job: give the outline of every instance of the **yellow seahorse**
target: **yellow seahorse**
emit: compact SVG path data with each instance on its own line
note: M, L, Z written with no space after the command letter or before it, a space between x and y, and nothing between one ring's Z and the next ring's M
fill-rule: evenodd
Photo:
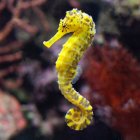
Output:
M69 127L75 130L82 130L88 126L91 122L93 115L92 107L87 99L86 99L82 96L76 91L74 89L72 86L72 81L76 75L76 71L78 63L83 55L85 51L90 45L92 43L95 32L95 25L92 19L92 17L87 14L76 9L72 9L74 10L68 11L66 12L66 16L63 20L61 19L59 24L58 31L49 41L44 41L43 43L46 47L50 48L54 43L66 34L71 32L73 33L72 35L64 45L62 50L59 54L59 56L56 62L56 68L58 75L58 80L59 88L66 99L77 107L70 109L67 113L65 117L66 122Z

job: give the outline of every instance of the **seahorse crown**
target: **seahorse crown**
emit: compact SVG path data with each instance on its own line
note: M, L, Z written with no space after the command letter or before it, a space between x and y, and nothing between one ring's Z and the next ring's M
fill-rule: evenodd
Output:
M62 30L61 31L66 33L78 31L82 29L82 31L85 30L89 30L89 29L95 33L95 25L92 19L92 17L85 13L80 10L74 9L70 11L65 12L67 13L66 14L65 18L60 20L60 22L58 30L58 31Z

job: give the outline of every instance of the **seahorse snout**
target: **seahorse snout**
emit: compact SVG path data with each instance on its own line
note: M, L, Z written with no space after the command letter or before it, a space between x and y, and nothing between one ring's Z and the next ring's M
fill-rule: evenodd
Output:
M43 42L44 45L49 48L56 42L66 34L66 33L63 32L59 30L50 40L46 41Z

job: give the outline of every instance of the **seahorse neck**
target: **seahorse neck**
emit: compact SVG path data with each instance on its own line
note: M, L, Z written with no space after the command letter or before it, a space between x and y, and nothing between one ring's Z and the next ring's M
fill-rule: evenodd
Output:
M90 45L92 40L91 35L91 31L87 29L88 30L83 30L79 32L75 32L74 35L74 36L78 37L77 38L81 43L79 44L83 44L81 45L85 46L85 50L87 45L88 47L89 43Z
M81 37L83 38L84 36L85 40L88 34L88 32L83 30L84 31L77 31L72 34L78 38L82 38Z

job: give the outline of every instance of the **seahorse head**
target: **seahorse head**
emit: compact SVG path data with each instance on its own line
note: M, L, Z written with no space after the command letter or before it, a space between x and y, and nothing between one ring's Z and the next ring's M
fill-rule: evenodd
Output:
M65 35L65 34L73 32L83 32L83 31L87 32L91 32L91 34L95 34L95 25L92 19L92 17L85 13L80 10L74 9L70 11L67 11L66 13L66 17L65 15L64 19L61 19L59 24L58 31L50 40L46 42L45 40L43 44L47 47L49 47L59 39Z
M90 29L94 27L95 27L95 25L92 19L92 17L85 13L80 10L76 9L72 9L74 10L68 11L67 10L66 15L63 20L62 18L60 21L60 22L59 26L58 31L61 31L65 33L73 32L77 32Z

